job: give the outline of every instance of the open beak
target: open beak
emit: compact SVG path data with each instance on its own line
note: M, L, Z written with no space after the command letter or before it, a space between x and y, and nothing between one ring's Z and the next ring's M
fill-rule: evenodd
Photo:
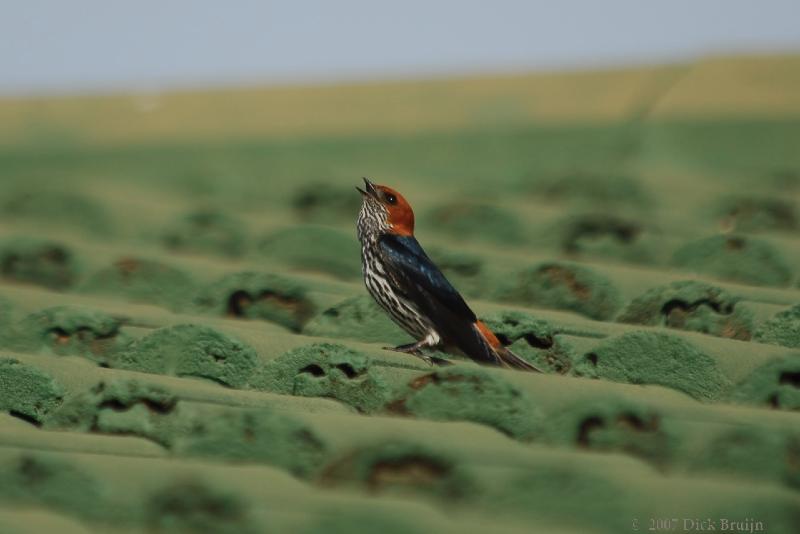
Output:
M362 190L361 188L357 187L355 188L361 193L362 197L368 195L374 198L377 198L377 193L375 185L369 180L365 177L362 178L365 184L366 190Z

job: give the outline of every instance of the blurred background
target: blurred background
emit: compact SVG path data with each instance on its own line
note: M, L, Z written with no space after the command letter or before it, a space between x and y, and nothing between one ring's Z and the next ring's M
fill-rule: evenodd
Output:
M350 234L359 202L352 189L364 175L397 188L409 198L429 238L464 242L580 257L570 231L586 227L618 249L655 233L662 244L645 253L623 253L654 264L667 263L673 248L702 227L712 231L737 228L735 218L756 209L761 218L784 220L794 207L784 205L799 187L798 115L800 111L800 36L796 1L684 1L649 3L626 0L592 3L411 1L391 6L356 0L337 2L160 2L112 3L84 0L69 3L13 1L5 4L0 30L0 163L4 219L53 232L117 232L149 242L179 213L222 212L257 234L299 224L334 226ZM782 196L780 207L742 207L735 190ZM619 253L598 255L613 262Z

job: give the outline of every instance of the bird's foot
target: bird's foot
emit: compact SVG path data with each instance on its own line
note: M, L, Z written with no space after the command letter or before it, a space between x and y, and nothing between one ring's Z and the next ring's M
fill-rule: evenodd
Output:
M421 349L427 345L423 342L412 343L398 346L396 347L384 347L385 350L417 355L421 355Z
M402 345L395 347L384 347L384 349L407 354L411 354L418 357L424 361L430 366L434 365L433 359L422 352L422 348L428 346L424 339L422 341L414 343Z
M424 340L420 342L397 346L398 347L384 347L384 349L397 352L414 355L426 362L430 366L439 366L450 365L451 361L441 358L427 355L423 353L422 349L431 347Z

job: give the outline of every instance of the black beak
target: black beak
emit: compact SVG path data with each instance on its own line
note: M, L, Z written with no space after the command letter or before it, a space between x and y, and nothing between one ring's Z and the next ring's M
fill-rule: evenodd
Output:
M361 188L357 187L356 188L362 196L368 195L374 198L377 198L377 192L374 184L369 180L365 177L362 177L365 184L366 190L362 190Z

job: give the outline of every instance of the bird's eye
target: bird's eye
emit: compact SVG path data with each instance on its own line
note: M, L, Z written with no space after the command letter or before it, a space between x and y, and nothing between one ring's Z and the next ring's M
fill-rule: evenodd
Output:
M388 193L385 195L385 199L389 204L394 205L396 204L397 200L395 196L392 194Z

